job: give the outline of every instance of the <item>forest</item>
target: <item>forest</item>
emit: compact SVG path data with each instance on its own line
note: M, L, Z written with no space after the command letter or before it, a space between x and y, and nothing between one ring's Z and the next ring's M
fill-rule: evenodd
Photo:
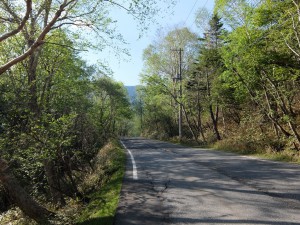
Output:
M90 65L82 58L81 53L90 48L100 52L108 46L118 53L126 53L125 41L116 28L114 19L109 12L117 8L125 11L137 21L137 29L144 31L160 12L158 3L175 4L176 0L138 0L122 1L100 0L94 1L74 0L0 0L0 216L0 223L6 223L7 213L10 218L22 217L15 224L83 224L75 215L92 204L99 208L98 204L105 202L101 197L93 197L92 193L110 181L118 173L121 178L125 159L117 140L120 135L136 135L179 142L249 153L267 153L299 162L300 152L300 0L216 0L213 13L200 8L195 16L196 32L185 26L158 30L156 39L143 52L144 65L136 99L132 104L123 84L113 79L106 64ZM91 198L96 198L97 205Z
M211 146L221 149L237 151L243 153L255 153L268 154L291 161L299 161L300 141L300 63L300 8L298 0L231 1L217 0L212 14L204 9L199 9L194 20L200 32L193 32L189 28L180 26L168 30L164 29L159 31L156 39L143 51L144 67L141 76L142 84L139 88L139 92L135 105L137 126L136 130L146 136L168 140L187 142L193 141L196 145Z
M0 0L0 173L0 224L83 224L84 220L79 217L92 205L100 210L105 201L101 196L96 195L96 191L100 191L116 176L121 176L124 165L124 154L120 149L116 141L119 135L124 135L128 128L127 124L133 115L127 93L123 84L114 80L110 74L109 65L102 63L91 65L82 58L82 53L90 49L100 52L105 48L111 48L119 54L126 53L125 41L117 29L110 11L123 10L136 21L138 29L142 30L155 20L155 16L159 11L155 0L134 0L121 3L102 0L95 1L75 0ZM112 191L117 188L111 187Z

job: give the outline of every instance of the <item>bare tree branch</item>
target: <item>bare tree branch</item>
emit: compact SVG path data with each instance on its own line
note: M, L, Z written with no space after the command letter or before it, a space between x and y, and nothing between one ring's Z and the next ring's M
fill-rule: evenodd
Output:
M4 22L11 22L9 23L13 22L16 22L15 19L11 18L8 18L0 17L0 20Z
M300 22L300 14L299 1L297 0L297 3L296 0L292 0L292 1L294 4L297 10L298 15L298 19Z
M30 55L40 46L44 43L44 40L46 36L53 26L57 21L57 20L68 5L75 1L76 0L72 0L68 2L69 1L65 0L64 1L60 6L60 7L56 12L53 18L52 19L43 30L35 41L29 49L21 55L13 59L7 63L1 66L0 67L0 75L2 74L12 66L22 61L28 57ZM32 0L27 0L30 1Z
M131 14L129 15L131 15L136 18L137 18L137 16L133 14L135 13L131 12L133 11L123 6L122 5L111 0L106 0L106 1L111 3L112 4L117 6L125 10L129 13Z
M77 51L87 51L89 50L84 50L78 49L68 45L58 43L50 42L44 42L44 44L50 44L59 46L71 49Z
M286 39L283 34L282 34L284 41L287 47L298 57L300 57L300 55L296 50L292 48Z
M0 42L1 42L14 35L20 32L25 25L27 21L29 18L30 14L32 10L32 0L27 0L26 3L26 13L19 25L16 29L9 32L1 36L0 37ZM16 17L16 16L17 15L13 16Z

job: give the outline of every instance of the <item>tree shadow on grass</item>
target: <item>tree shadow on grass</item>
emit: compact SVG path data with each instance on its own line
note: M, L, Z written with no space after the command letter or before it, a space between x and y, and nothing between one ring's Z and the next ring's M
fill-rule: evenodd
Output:
M88 219L79 223L75 224L78 225L113 225L114 219L111 215L110 217L100 217Z

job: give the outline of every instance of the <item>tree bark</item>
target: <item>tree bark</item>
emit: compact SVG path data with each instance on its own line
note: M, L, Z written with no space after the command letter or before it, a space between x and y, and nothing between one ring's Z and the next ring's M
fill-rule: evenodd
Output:
M0 42L1 42L19 33L24 27L29 18L30 14L32 10L32 0L27 0L26 3L26 13L22 19L21 21L19 18L15 17L15 19L19 20L18 23L19 21L18 27L15 29L0 36ZM7 3L3 2L6 8L9 8L9 5Z
M37 87L37 71L38 61L40 50L41 49L39 49L29 57L28 76L28 81L30 97L29 104L29 109L33 112L35 116L39 116L40 112L38 104Z
M46 36L53 28L58 19L60 18L62 13L65 11L66 7L75 1L68 1L64 0L64 1L65 2L61 3L59 8L55 13L51 21L48 22L48 23L40 33L33 44L23 53L20 55L14 58L5 64L0 66L0 76L10 68L16 64L24 60L31 55L36 51L38 47L44 44L44 40Z
M62 206L64 206L66 203L61 192L60 184L59 179L55 170L53 161L47 159L45 160L44 161L44 167L45 173L50 189L51 196L53 200L53 203Z
M299 146L300 144L300 136L297 130L297 125L293 122L295 118L295 116L291 106L291 102L286 102L285 99L288 99L278 88L274 82L268 75L265 71L263 71L268 81L269 81L273 88L277 96L277 103L279 106L281 110L284 115L289 117L290 119L288 122L288 124L292 132L292 133L298 144ZM298 151L298 148L297 149Z
M224 110L222 106L221 108L222 120L223 124L224 134L222 135L226 137L227 135L227 129L226 122L224 114Z
M297 127L293 122L289 121L289 123L290 129L291 129L298 144L300 147L300 136L298 132L297 133L297 128L295 127ZM299 150L299 146L298 148L295 144L296 149Z
M253 102L259 107L263 110L264 115L266 115L280 130L286 137L288 137L293 136L288 132L287 132L279 122L277 118L276 118L270 114L268 109L265 108L263 104L256 100L256 95L247 84L247 83L243 78L237 71L234 67L233 70L233 72L237 75L244 86L247 90L251 97ZM265 75L267 76L266 72Z
M49 211L45 208L32 199L32 198L20 185L17 180L12 173L9 168L8 163L4 160L0 158L0 181L6 190L8 194L11 201L17 206L28 216L36 221L41 224L49 224L48 219L53 213Z
M275 109L273 109L271 103L269 95L267 91L267 89L265 85L263 86L264 90L265 98L269 111L269 114L272 115L273 118L275 116L273 115L275 111L277 113ZM280 138L277 124L276 123L272 121L272 125L273 125L274 132L278 140Z
M221 140L221 138L218 128L218 107L217 105L216 111L216 115L214 114L212 105L210 103L209 110L213 126L213 129L216 136L217 140Z
M197 90L197 124L198 130L200 133L204 142L206 142L206 139L204 133L202 124L201 111L202 109L200 99L200 90Z
M208 72L206 72L206 80L207 92L207 96L210 102L209 107L209 111L213 126L213 129L216 136L217 140L221 140L221 138L220 134L218 130L218 112L219 114L218 106L216 106L216 113L214 114L213 110L213 106L211 102L211 86L209 81Z
M195 134L194 130L193 130L189 119L185 108L184 105L182 108L187 122L189 129L192 134L193 137L197 144L199 144L199 142L197 134Z

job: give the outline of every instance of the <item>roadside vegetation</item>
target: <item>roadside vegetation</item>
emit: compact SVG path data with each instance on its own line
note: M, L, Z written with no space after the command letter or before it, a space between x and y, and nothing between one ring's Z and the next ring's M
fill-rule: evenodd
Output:
M188 142L251 154L261 154L276 159L299 162L300 152L300 2L296 0L216 0L214 13L199 9L195 19L199 31L192 31L186 27L179 26L173 29L159 29L157 39L144 50L144 68L141 74L142 84L138 89L138 95L132 107L123 84L112 79L109 65L100 62L96 65L90 65L81 58L81 52L90 49L101 51L106 47L113 47L116 53L127 53L123 37L116 29L115 19L110 16L110 10L125 10L136 22L142 32L160 14L159 5L163 2L169 6L177 0L137 0L123 1L122 5L113 1L93 1L65 0L61 1L37 0L14 1L0 0L0 224L101 224L110 224L117 204L124 161L124 155L114 140L121 135L139 135L162 139ZM178 137L179 113L182 120L182 137Z
M120 10L135 20L137 27L141 32L152 23L160 11L157 0L137 0L118 2L101 0L97 1L69 0L56 1L46 0L28 0L16 1L0 0L0 174L0 224L72 224L77 223L82 224L99 223L104 219L111 222L118 199L124 162L124 155L112 140L117 139L119 135L125 135L128 131L132 113L129 98L124 85L114 80L105 56L100 53L107 47L117 55L127 53L124 39L118 31L112 11L116 12ZM92 65L82 59L82 52L90 50L99 52L99 63ZM164 0L159 2L171 6L176 0Z
M83 187L86 190L87 196L90 200L88 204L81 209L78 213L79 216L76 216L76 224L81 225L113 225L115 213L118 205L121 188L125 169L126 156L118 141L113 141L100 150L94 161L95 165L95 169L91 174L84 178Z
M300 29L299 12L300 2L292 0L285 1L233 0L216 0L214 11L210 12L204 9L199 9L194 20L199 30L193 31L186 27L180 26L170 29L161 29L158 33L157 39L144 50L144 67L141 74L142 84L139 88L137 98L135 102L135 114L136 128L134 132L149 137L213 147L217 149L228 150L244 154L253 154L277 160L300 162L300 84L299 43ZM182 137L179 137L178 127L180 110L182 115Z
M78 181L77 180L78 188L82 194L83 199L77 198L78 199L68 198L66 200L66 204L62 207L57 207L54 205L45 203L57 216L52 219L52 223L61 224L94 225L92 224L103 225L112 225L115 213L117 208L121 189L125 166L125 153L116 139L108 142L105 146L101 148L94 158L91 163L92 167L86 165L83 170L77 173ZM1 224L14 224L32 225L39 224L25 215L17 208L11 208L10 210L2 214L0 218Z

